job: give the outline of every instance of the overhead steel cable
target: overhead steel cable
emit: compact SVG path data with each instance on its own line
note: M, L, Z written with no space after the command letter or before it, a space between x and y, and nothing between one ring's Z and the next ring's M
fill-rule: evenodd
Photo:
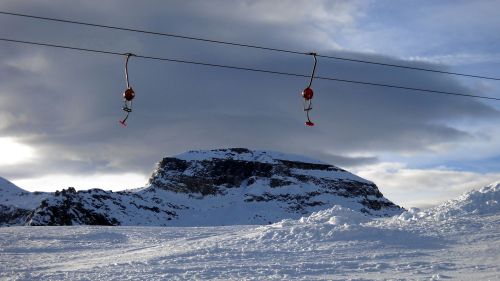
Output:
M491 100L500 101L500 98L453 92L427 89L387 84L369 82L343 79L328 77L315 76L315 79L332 81L355 84L366 85L381 87L400 89L424 93L430 93L466 97ZM287 76L302 77L310 78L310 75L262 69L237 66L218 64L194 61L160 57L148 56L146 55L134 54L134 57L145 59L190 64L211 67L249 71ZM86 48L68 46L48 43L36 42L4 38L0 38L0 41L7 42L24 44L57 48L79 51L122 56L128 54L125 52L110 51Z
M353 62L368 64L384 66L413 70L429 72L452 75L467 77L474 78L491 80L500 81L500 78L485 76L470 74L438 70L416 67L401 65L386 63L376 62L363 60L346 58L333 56L323 55L316 55L319 57L346 61Z
M59 22L94 27L116 30L146 34L158 36L162 36L182 39L200 41L210 43L241 47L271 51L302 55L308 55L309 52L305 52L269 47L257 45L211 39L184 35L152 31L108 25L78 21L32 15L4 11L0 11L0 14L34 19L48 21ZM440 70L418 67L396 64L379 62L359 59L348 58L336 56L317 54L317 57L352 62L404 69L429 72L449 75L453 75L474 78L500 81L500 78L488 76L463 73Z
M240 43L209 39L182 35L169 33L160 32L138 29L99 24L70 20L46 17L31 15L16 13L1 11L0 10L0 14L29 18L42 20L74 24L86 26L103 28L108 29L124 31L147 34L152 35L170 37L191 40L206 42L211 43L228 45L241 47L252 48L271 51L281 52L304 55L305 53L301 52L269 47L246 44Z

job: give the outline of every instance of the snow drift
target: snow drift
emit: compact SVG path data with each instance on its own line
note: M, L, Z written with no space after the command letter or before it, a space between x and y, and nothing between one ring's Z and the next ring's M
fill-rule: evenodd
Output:
M457 222L483 215L500 215L500 183L496 183L481 189L470 191L455 199L447 201L436 207L425 210L414 208L386 220L374 220L373 217L342 206L335 206L331 208L313 213L298 220L286 219L268 226L261 227L256 239L262 242L295 242L303 247L322 241L328 241L332 242L356 239L360 240L387 239L384 243L394 243L399 240L399 242L409 244L421 243L420 248L428 244L433 245L436 241L423 238L414 234L416 228L420 231L431 224L436 225L446 226L448 231L452 231L451 227L456 227L456 230L476 230L474 224L466 225ZM411 242L406 241L409 237L413 237Z

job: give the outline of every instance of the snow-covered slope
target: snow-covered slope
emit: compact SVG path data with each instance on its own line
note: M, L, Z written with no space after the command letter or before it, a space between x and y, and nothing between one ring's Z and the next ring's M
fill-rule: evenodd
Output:
M390 223L409 229L413 228L420 229L425 229L429 225L440 225L440 231L444 233L465 230L473 230L476 225L476 221L480 221L484 217L492 216L500 220L500 182L497 182L483 188L465 193L459 197L455 199L447 201L440 205L429 209L421 210L417 208L413 208L397 216L393 217ZM496 237L500 237L500 234L497 230ZM491 227L486 224L485 228Z
M478 190L474 190L466 193L456 199L448 201L439 206L432 208L425 212L418 212L421 214L426 214L423 216L431 216L437 219L446 219L446 217L473 214L477 214L481 215L494 213L498 213L500 210L500 182L497 182Z
M25 222L30 212L38 206L42 200L48 197L49 193L35 192L36 193L29 192L18 187L9 181L1 177L0 178L0 225L11 224L21 224Z
M0 205L9 206L26 209L34 208L40 203L40 199L37 195L40 193L35 194L22 189L18 187L9 181L1 177L0 178Z
M434 208L420 211L415 209L389 218L374 217L342 206L336 206L307 215L297 220L288 219L265 226L198 227L194 228L106 227L87 226L65 227L22 227L0 228L0 280L103 280L359 280L500 280L500 210L497 205L500 198L500 187L496 184L469 193Z
M28 192L18 187L11 182L1 177L0 178L0 192L2 192L2 194L10 194L26 192Z

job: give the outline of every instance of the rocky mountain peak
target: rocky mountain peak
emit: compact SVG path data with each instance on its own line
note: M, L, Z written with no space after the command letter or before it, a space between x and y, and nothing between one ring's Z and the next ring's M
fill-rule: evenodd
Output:
M305 182L315 177L324 177L339 180L351 180L369 184L373 183L332 165L297 155L268 151L254 151L244 148L223 149L200 151L191 151L172 157L165 157L158 163L148 182L151 186L167 189L172 189L177 192L199 192L203 194L216 194L216 186L229 188L252 185L258 178L267 178L270 182L270 187L277 187L293 183L282 179L292 177L299 181ZM179 189L179 180L186 181L181 184L184 188ZM200 185L204 186L208 189L196 188Z
M244 148L233 148L203 151L192 151L172 157L163 158L158 164L149 181L150 188L157 188L178 193L206 196L223 196L235 193L234 189L239 189L246 202L259 202L280 201L289 205L287 208L306 213L309 207L330 205L332 197L356 199L362 206L360 211L374 214L401 210L400 208L384 198L375 184L332 165L301 156L269 151L255 151Z

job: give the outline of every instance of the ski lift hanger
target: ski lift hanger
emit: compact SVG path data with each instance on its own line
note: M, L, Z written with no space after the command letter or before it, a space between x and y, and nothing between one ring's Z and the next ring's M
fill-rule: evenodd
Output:
M130 86L128 70L128 63L131 56L135 56L134 54L130 53L125 53L126 58L125 63L125 71L126 89L123 94L124 105L121 109L126 112L125 116L122 120L118 120L120 124L125 127L126 126L126 122L129 116L129 115L132 111L132 101L135 97L135 93L131 86Z
M0 38L0 41L13 43L56 48L71 50L81 52L86 52L113 55L126 56L125 67L126 89L123 95L124 101L124 107L122 108L126 113L125 117L119 123L125 126L128 118L132 110L132 99L136 96L129 82L128 71L128 62L131 56L143 59L189 64L210 67L248 71L278 75L301 77L309 77L308 75L263 69L231 65L218 64L187 60L183 60L171 58L140 55L109 50L92 49L72 46L68 46L50 43L28 41L5 38ZM306 53L313 56L314 60L314 64L308 87L302 93L305 103L304 109L306 112L307 120L306 125L311 126L315 125L310 119L309 112L312 108L312 101L313 93L311 88L313 79L318 79L345 83L405 90L413 92L415 94L437 94L458 97L464 97L495 101L500 101L500 97L495 97L471 94L422 88L412 87L402 85L377 83L355 80L342 79L331 77L315 77L315 70L317 61L315 53Z
M118 122L124 127L128 126L126 122L128 120L129 116L132 111L132 102L135 97L135 93L133 89L130 84L129 78L128 65L130 57L137 55L131 53L125 53L125 71L126 90L124 91L123 96L124 105L123 105L122 109L125 113L125 117ZM301 94L304 99L303 109L306 114L307 119L305 123L306 125L311 127L315 125L311 120L309 115L312 108L312 99L314 95L312 88L312 83L314 79L317 63L317 56L316 52L306 53L313 56L314 62L313 67L308 86L303 90Z
M304 123L308 126L312 126L316 125L310 120L310 118L309 114L312 109L312 99L314 95L312 88L311 88L315 73L317 62L317 57L316 59L317 54L313 52L309 53L308 54L308 55L312 55L314 59L314 63L313 67L312 72L308 86L302 91L302 96L304 99L304 110L306 113L306 115L307 121Z

